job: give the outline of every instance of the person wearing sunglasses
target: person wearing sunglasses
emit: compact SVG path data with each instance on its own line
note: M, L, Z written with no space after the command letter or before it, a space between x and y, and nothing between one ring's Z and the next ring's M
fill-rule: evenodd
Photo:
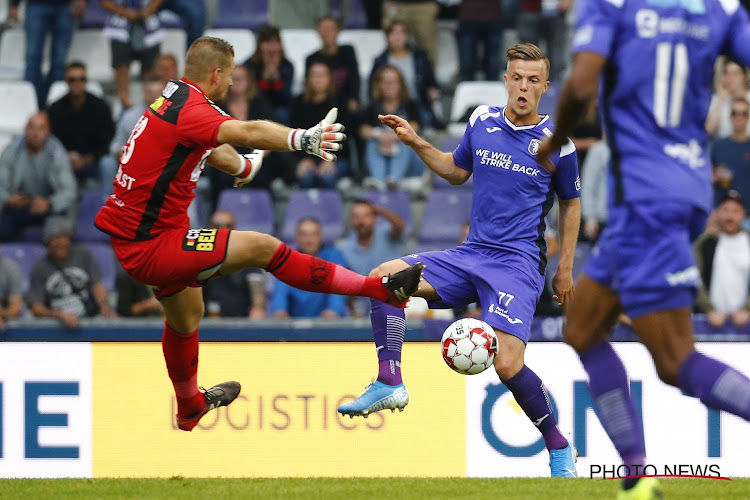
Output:
M715 140L711 149L711 162L713 167L715 191L715 200L721 200L730 188L739 192L743 199L750 199L750 135L747 130L750 119L750 102L744 98L736 98L731 101L730 108L730 117L732 128L731 134L727 137Z

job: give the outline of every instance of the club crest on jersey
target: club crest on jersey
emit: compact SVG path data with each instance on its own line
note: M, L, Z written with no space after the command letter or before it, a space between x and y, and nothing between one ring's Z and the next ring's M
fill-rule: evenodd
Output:
M528 149L529 153L532 155L536 155L539 149L541 144L541 140L537 139L532 139L529 144Z
M501 112L494 112L492 113L488 112L486 113L485 113L480 116L480 120L483 121L491 117L499 117L500 113Z
M189 229L183 242L182 249L188 251L194 251L209 252L214 250L216 237L217 233L217 229L213 228L214 229Z

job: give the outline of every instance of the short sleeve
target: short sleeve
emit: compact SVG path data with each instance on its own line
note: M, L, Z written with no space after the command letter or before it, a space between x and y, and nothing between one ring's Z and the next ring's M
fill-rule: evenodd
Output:
M195 103L188 103L180 112L177 123L177 128L178 140L183 144L192 148L212 148L220 145L217 141L218 129L222 122L234 119L214 104L207 101L201 102L199 101Z
M735 59L743 62L745 66L750 66L750 18L747 11L741 6L737 0L726 0L721 2L725 9L735 9L730 18L726 42L726 52Z
M572 141L568 140L568 143L561 147L560 156L553 179L556 195L561 199L571 199L580 197L581 184L580 179L576 151Z
M576 14L577 22L575 35L572 44L572 53L587 52L592 52L600 54L606 58L610 57L618 21L625 0L579 0Z

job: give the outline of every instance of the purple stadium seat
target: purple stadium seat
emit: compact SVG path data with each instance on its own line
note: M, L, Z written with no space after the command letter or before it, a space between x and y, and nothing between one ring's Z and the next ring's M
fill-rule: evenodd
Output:
M217 12L213 28L239 28L250 29L256 31L268 22L268 0L254 0L250 1L242 0L218 0ZM239 64L244 61L238 61Z
M26 295L28 290L31 271L35 263L45 255L46 251L44 246L40 243L5 243L0 246L0 255L11 259L17 263L21 270L23 278L22 287L23 294Z
M311 189L294 191L289 198L286 214L280 238L287 243L293 241L298 221L303 218L310 217L317 219L321 223L324 242L328 244L334 243L336 239L340 237L343 231L343 220L341 199L339 193L335 190L324 190Z
M456 189L458 190L436 190L431 192L426 201L422 227L418 239L419 245L436 242L452 242L454 247L459 239L463 225L470 217L472 192L467 190Z
M115 289L116 267L120 267L115 265L115 255L110 245L106 243L89 243L84 245L91 251L93 256L100 268L102 275L102 279L101 281L107 290L112 291Z
M251 230L269 234L273 233L274 212L271 197L267 190L257 189L225 189L219 195L216 210L228 210L235 216L237 230Z
M105 203L111 192L111 188L97 188L86 190L82 192L79 208L74 239L79 242L109 242L109 236L97 229L94 225L94 220L99 210Z
M384 192L373 190L361 192L359 197L372 203L386 208L398 214L404 221L405 225L404 236L410 236L413 228L413 221L409 196L407 193L400 191L388 191Z

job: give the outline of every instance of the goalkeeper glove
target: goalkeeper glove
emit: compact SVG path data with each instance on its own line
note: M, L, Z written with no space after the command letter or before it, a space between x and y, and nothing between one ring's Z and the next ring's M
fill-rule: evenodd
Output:
M254 149L251 153L243 154L238 154L240 162L240 167L234 175L235 176L234 187L238 187L249 183L256 175L260 169L262 164L264 154L263 150Z
M324 119L316 125L306 130L300 129L294 129L290 131L287 140L289 149L304 151L310 154L318 156L327 161L336 161L336 155L330 152L341 150L343 145L340 143L346 139L346 135L342 133L344 129L343 125L339 123L335 123L338 110L334 107L329 111Z

